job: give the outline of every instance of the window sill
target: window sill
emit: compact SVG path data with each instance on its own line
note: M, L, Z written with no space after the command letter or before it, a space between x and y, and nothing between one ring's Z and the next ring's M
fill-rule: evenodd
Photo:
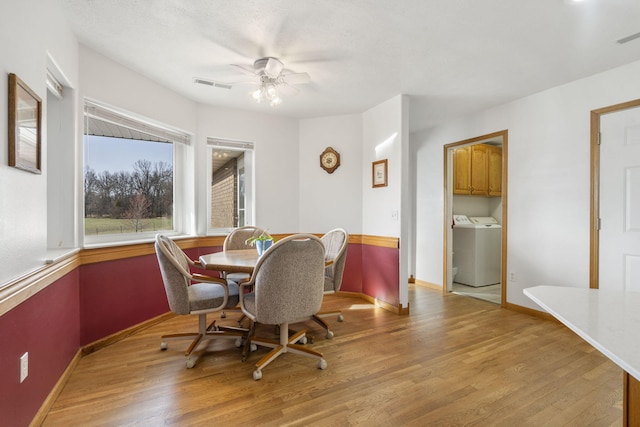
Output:
M80 248L63 248L61 249L48 249L46 254L45 263L46 265L57 263L67 258L80 252Z

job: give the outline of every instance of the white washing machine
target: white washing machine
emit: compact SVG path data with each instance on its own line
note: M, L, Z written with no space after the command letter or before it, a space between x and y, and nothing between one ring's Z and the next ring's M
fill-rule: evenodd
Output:
M500 283L501 277L501 226L494 217L467 217L463 215L454 215L453 238L453 267L458 269L454 278L455 282L475 287L485 286Z

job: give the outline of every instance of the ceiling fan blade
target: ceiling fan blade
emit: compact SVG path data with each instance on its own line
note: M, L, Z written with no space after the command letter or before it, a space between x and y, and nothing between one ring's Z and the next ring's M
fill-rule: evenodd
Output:
M234 64L229 64L234 67L235 67L244 72L252 75L256 75L254 68L249 66Z
M299 89L286 83L281 84L277 86L278 89L283 95L288 96L294 96L298 94L299 93Z
M252 80L242 80L229 83L235 86L236 85L261 85L261 81L259 79L256 79Z
M295 73L287 74L282 76L283 80L288 84L305 84L310 82L310 76L307 72L304 72L300 73Z
M280 74L284 68L284 66L282 62L276 58L270 57L267 62L265 66L264 72L268 77L273 78L277 78Z

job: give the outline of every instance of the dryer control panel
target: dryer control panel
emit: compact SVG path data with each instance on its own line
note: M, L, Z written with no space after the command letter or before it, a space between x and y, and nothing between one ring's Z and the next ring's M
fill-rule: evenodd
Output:
M469 217L470 221L475 224L482 225L496 225L499 223L498 222L495 218L491 217Z

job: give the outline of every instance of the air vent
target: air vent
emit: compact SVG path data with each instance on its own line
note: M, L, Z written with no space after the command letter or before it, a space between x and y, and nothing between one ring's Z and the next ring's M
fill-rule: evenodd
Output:
M231 89L233 85L226 83L218 82L206 79L200 78L194 78L194 83L225 89Z

